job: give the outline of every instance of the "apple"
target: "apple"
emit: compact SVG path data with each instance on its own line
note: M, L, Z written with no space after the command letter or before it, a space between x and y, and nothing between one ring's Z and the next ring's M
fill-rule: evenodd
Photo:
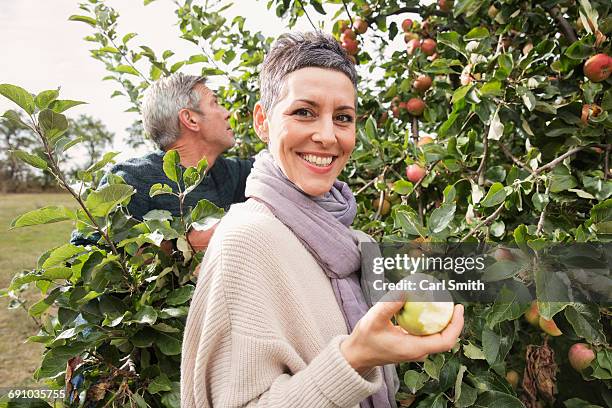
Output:
M498 261L512 261L514 260L514 256L511 251L505 248L499 248L495 250L494 254L494 258Z
M595 359L595 354L588 344L582 343L576 343L570 347L568 354L569 361L571 365L576 371L581 372L590 366L591 362Z
M404 39L405 43L408 43L412 40L418 40L420 39L419 35L413 32L408 32L404 34Z
M488 10L487 12L488 16L492 19L496 19L495 18L499 12L499 10L493 5L491 5Z
M361 6L362 14L362 15L367 16L371 15L372 14L372 10L369 4L366 3Z
M399 105L398 105L401 110L407 110L407 102L403 101L399 102Z
M562 335L562 333L554 321L555 320L550 320L544 319L541 315L539 318L539 327L546 333L554 337L556 337Z
M404 32L409 32L413 24L413 21L410 19L406 19L402 22L401 26Z
M421 47L421 42L418 38L416 39L411 39L407 44L407 53L410 55L414 55L415 51Z
M382 209L380 210L380 214L383 216L389 214L391 207L391 203L385 198L383 201ZM380 198L379 200L378 198L374 200L372 204L374 208L377 212L380 206Z
M419 139L416 145L420 147L434 142L434 141L431 137L427 136L426 136L419 138Z
M349 39L351 38L346 38L342 43L341 45L346 51L349 55L354 55L358 53L359 49L359 43L355 40Z
M605 54L600 53L593 56L588 59L585 64L583 70L588 79L594 82L601 82L605 80L609 77L612 72L612 57Z
M391 107L391 111L393 115L395 118L399 118L401 114L400 107L397 105L395 105Z
M423 93L425 92L431 87L432 83L432 79L430 76L426 75L421 75L414 81L413 86L419 93Z
M532 325L538 327L539 325L539 317L540 319L539 311L537 303L537 301L532 301L532 302L529 308L524 314L525 319Z
M423 41L421 45L421 49L425 55L429 56L433 55L436 51L437 44L435 40L429 38L424 40Z
M509 370L506 374L505 378L515 391L517 388L519 383L520 377L519 373L514 370Z
M438 5L441 11L446 12L452 11L451 10L453 6L453 1L451 0L438 0Z
M346 20L340 20L338 23L338 32L342 33L350 27L350 22Z
M406 103L406 109L411 115L416 116L421 116L423 113L425 109L426 105L424 101L422 99L418 98L410 98Z
M343 30L340 36L340 41L344 42L347 39L356 40L356 34L353 30L349 29L344 29L346 30Z
M407 165L406 172L407 179L413 183L417 183L418 182L425 176L426 172L424 168L417 164L412 164L408 166Z
M367 21L357 18L354 22L354 28L356 32L360 34L364 34L367 30L369 26L367 22Z
M433 302L407 301L402 308L396 315L396 322L409 334L422 336L435 334L441 332L449 323L452 317L454 310L454 302Z

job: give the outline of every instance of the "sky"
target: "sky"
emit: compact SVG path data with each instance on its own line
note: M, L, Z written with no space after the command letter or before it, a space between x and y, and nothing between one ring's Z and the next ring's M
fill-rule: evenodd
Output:
M86 101L87 105L77 106L66 113L71 117L88 114L100 119L116 136L113 150L121 152L118 161L123 160L143 152L132 150L125 145L126 128L138 118L136 113L123 112L131 106L125 97L109 97L120 86L115 81L101 81L108 73L101 62L92 58L89 51L95 43L89 43L82 38L93 33L93 29L85 23L68 21L70 14L84 14L78 7L79 0L0 0L0 83L11 83L22 87L33 93L61 87L60 98ZM128 32L135 32L139 35L132 40L129 45L147 44L159 53L167 49L173 50L177 59L181 56L187 57L197 52L193 45L179 38L180 30L176 27L175 6L171 0L157 0L144 7L142 0L107 0L107 4L119 12L119 37ZM239 14L247 17L246 25L249 30L261 30L264 35L275 36L287 30L272 11L266 9L267 0L235 0L235 5L224 13L230 18ZM15 108L13 103L0 97L0 112ZM300 30L312 29L306 19L301 19L295 29ZM316 22L320 15L310 8L310 15ZM184 72L197 74L199 70L195 64L193 72ZM326 27L332 28L328 20Z

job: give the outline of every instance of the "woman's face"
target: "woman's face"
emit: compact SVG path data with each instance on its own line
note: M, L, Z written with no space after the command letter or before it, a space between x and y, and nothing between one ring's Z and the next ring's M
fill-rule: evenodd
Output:
M281 96L272 110L266 114L259 103L255 106L254 117L255 129L260 138L269 143L269 149L275 160L286 176L304 192L312 196L319 196L329 191L333 183L346 164L355 145L355 119L356 115L354 87L349 78L343 73L333 70L310 67L298 70L286 76Z

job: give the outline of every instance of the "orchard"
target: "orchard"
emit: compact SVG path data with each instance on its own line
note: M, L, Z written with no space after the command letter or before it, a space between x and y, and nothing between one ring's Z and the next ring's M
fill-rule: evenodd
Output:
M298 21L315 25L317 17L328 19L321 29L334 35L355 63L360 77L357 144L342 179L349 183L358 201L358 214L353 227L365 231L378 241L429 244L505 244L489 253L485 281L509 281L492 303L466 303L466 324L460 340L451 351L397 367L402 387L396 397L399 407L612 407L612 351L610 347L610 250L601 249L612 240L612 186L610 164L612 148L612 4L607 0L520 1L516 0L441 0L427 5L414 1L271 0L257 4L272 9L289 32ZM78 210L50 206L21 216L13 222L13 228L70 220L83 233L99 232L99 243L88 247L67 244L44 252L33 270L17 274L3 295L17 298L26 285L36 285L43 297L28 310L40 323L40 331L28 339L46 345L36 377L67 391L66 404L72 406L179 407L179 369L182 333L196 278L193 273L202 255L193 252L184 236L189 227L222 217L224 212L204 201L175 218L166 211L151 211L141 223L129 217L124 208L134 190L117 178L104 188L96 188L106 165L114 159L110 152L72 180L61 170L65 151L80 141L69 136L65 111L80 102L61 99L57 91L35 93L5 83L0 90L26 116L25 123L42 139L46 152L14 152L18 158L53 175L76 199ZM231 125L240 142L233 153L246 158L264 147L252 131L251 114L258 97L257 70L273 39L249 30L248 15L227 19L223 2L175 1L178 36L193 45L193 55L180 55L138 41L138 35L121 26L119 14L102 0L88 0L71 20L91 26L92 57L104 64L117 88L113 96L129 99L132 111L139 112L142 93L152 81L180 70L221 77L226 82L217 95L232 113ZM605 265L587 279L600 300L581 302L583 276L557 271L550 280L542 278L541 255L553 246L589 248L578 256L562 258L568 266ZM182 201L203 176L207 163L181 171L176 152L166 154L164 169L176 186L156 185L149 194L169 194ZM160 249L161 241L175 239L179 250L169 254ZM567 298L550 301L550 287L565 294ZM22 120L11 110L3 115L6 120ZM533 294L533 302L518 297L523 292Z

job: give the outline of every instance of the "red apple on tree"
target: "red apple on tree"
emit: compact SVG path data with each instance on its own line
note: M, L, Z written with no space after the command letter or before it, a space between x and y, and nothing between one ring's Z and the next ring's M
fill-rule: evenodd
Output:
M531 325L535 326L539 326L539 317L540 319L539 311L537 303L538 302L534 300L530 305L529 309L524 313L525 318Z
M555 337L560 336L563 334L562 333L554 321L555 320L550 320L544 319L541 315L539 318L539 326L543 331L549 335Z
M446 12L452 11L451 10L453 6L453 1L451 0L438 0L438 5L441 11Z
M418 38L416 39L411 39L407 44L407 52L409 55L413 55L416 51L418 49L421 47L421 42Z
M413 21L410 19L405 19L402 23L401 25L404 32L409 32L413 24Z
M421 116L423 113L425 109L426 105L424 101L422 99L418 98L412 98L406 102L406 109L411 115L416 116Z
M609 77L612 72L612 57L605 54L600 53L593 56L588 59L585 64L583 70L586 77L590 80L594 82L601 82L605 80Z
M576 343L570 347L568 354L568 358L571 365L576 371L581 372L590 366L591 362L595 359L595 354L588 344L582 343Z
M349 55L354 55L358 53L359 49L359 43L355 40L349 39L351 38L346 38L346 39L342 41L341 46L346 50Z
M406 172L407 179L413 183L417 183L418 182L425 176L426 172L424 168L417 164L412 164L408 166L407 165Z
M431 137L427 136L425 136L418 139L417 146L421 147L428 144L433 143L434 141Z
M343 42L347 39L355 40L356 38L356 34L353 30L349 29L344 29L346 30L343 30L341 35L340 36L340 40Z
M413 32L408 32L404 34L404 40L407 44L408 43L412 40L420 40L419 35Z
M413 86L419 93L423 93L425 92L431 87L432 83L432 79L430 76L426 75L421 75L414 81Z
M421 48L422 52L426 55L429 56L433 55L436 51L437 44L435 40L429 38L422 41Z
M509 370L506 374L506 379L513 389L516 390L518 386L520 378L520 376L518 372L514 370Z
M369 26L367 22L366 21L359 18L357 18L354 22L354 29L357 33L362 34L364 34L367 30Z
M338 23L338 32L342 33L347 29L349 29L350 25L349 21L345 20L340 20Z

